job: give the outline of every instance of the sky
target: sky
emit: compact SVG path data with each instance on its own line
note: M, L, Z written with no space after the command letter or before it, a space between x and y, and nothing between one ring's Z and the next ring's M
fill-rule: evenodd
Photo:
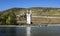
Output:
M60 0L0 0L0 11L6 10L12 8L16 8L14 7L19 8L24 8L37 7L51 7L56 8L60 8Z

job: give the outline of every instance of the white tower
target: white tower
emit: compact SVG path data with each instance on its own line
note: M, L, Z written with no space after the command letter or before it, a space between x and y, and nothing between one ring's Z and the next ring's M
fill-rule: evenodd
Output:
M27 9L27 24L31 24L32 22L32 14L31 9L29 12Z

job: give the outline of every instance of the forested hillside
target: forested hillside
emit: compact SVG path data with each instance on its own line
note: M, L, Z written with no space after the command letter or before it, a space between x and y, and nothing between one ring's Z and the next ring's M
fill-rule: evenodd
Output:
M45 16L60 16L60 8L52 8L40 7L33 7L29 8L11 8L7 10L2 11L2 13L14 12L16 15L19 15L23 13L23 12L27 12L27 10L32 10L32 15L37 16L42 16L40 15Z
M17 24L16 15L20 15L24 12L27 13L27 10L31 10L32 12L32 16L50 16L60 17L60 8L52 8L40 7L32 7L30 8L12 8L2 11L0 11L0 24L4 25L7 24L5 25L10 25ZM60 19L56 18L57 19L53 18L46 18L42 17L44 18L40 17L39 18L39 20L37 17L33 18L35 17L32 17L32 21L39 21L37 22L44 23L60 23L56 21L60 21ZM21 17L19 18L21 19ZM23 19L23 18L22 17L22 19ZM20 20L20 21L21 21L22 20ZM54 20L55 20L55 21L54 22ZM36 22L34 22L34 23L35 23Z

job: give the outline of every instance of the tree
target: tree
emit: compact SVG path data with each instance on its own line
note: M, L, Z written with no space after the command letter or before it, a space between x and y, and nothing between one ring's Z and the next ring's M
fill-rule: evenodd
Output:
M6 23L6 15L3 15L3 13L0 17L1 21L0 19L0 24L5 25Z
M2 14L0 17L1 21L0 19L0 24L3 25L13 25L17 24L16 21L16 17L15 13L11 11L12 12L8 12L7 14L7 12Z
M9 15L8 18L6 20L6 24L9 24L10 26L11 22L11 17Z
M13 25L17 24L16 21L16 15L12 12L10 12L8 18L6 20L6 24L8 24L9 26L9 24Z

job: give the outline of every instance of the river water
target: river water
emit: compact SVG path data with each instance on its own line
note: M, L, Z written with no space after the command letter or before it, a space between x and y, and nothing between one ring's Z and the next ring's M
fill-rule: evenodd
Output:
M38 27L28 27L28 28L27 27L0 27L0 36L60 36L60 26L48 26L48 27L39 27L39 26ZM31 28L29 29L29 28ZM29 34L28 34L29 33Z

